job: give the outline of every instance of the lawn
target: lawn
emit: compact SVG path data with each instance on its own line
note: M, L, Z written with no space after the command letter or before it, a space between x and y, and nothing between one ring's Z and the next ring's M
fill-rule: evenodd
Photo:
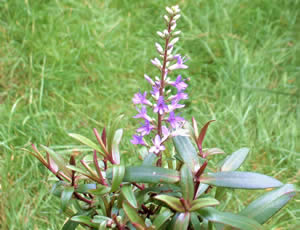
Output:
M201 125L212 119L218 120L210 126L204 144L208 147L220 147L228 154L242 147L251 147L251 153L242 170L253 170L273 176L285 183L299 184L299 159L300 149L299 130L299 77L299 71L300 25L299 16L300 0L187 0L183 1L93 0L2 0L0 6L0 229L60 229L65 217L59 210L58 199L50 194L51 185L50 174L22 148L30 149L30 143L46 144L58 150L61 154L68 155L67 149L79 144L68 136L68 132L79 133L93 139L92 128L101 128L120 114L126 115L121 124L126 132L121 145L122 155L137 160L137 151L129 140L138 124L132 117L136 113L130 98L139 90L150 90L143 76L145 72L153 77L157 73L149 61L156 56L154 43L159 40L155 31L164 29L163 16L165 6L178 3L183 11L177 26L183 31L178 49L190 57L188 70L183 71L183 76L191 78L188 90L190 99L182 114L189 121L193 115ZM299 224L299 197L297 197L267 223L266 229L296 229ZM235 205L221 206L226 210L239 211L260 193L233 191L226 196L224 201L233 201ZM215 162L223 158L218 156Z

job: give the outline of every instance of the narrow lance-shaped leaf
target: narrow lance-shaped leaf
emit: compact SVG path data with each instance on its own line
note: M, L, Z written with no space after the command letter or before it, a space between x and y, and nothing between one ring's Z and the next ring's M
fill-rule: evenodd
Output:
M193 229L198 230L199 228L199 230L201 229L201 225L197 215L196 213L191 213L191 221L193 228Z
M206 207L219 205L219 201L213 198L205 197L207 198L201 198L193 201L191 207L189 211L196 211L202 208Z
M246 158L249 152L249 149L247 148L242 148L233 153L228 157L225 160L221 168L221 171L225 172L226 171L234 171L240 167Z
M101 150L98 146L98 145L94 143L94 142L87 138L79 134L71 133L69 133L69 136L88 146L95 150L96 150L101 154L104 156L106 155L103 155Z
M72 196L74 191L74 187L67 187L62 191L61 198L62 210L65 211Z
M131 206L130 205L130 204L126 202L128 201L125 201L122 206L123 206L124 211L129 219L132 223L136 223L143 228L146 229L146 226L143 219L141 218L137 212L137 210Z
M72 221L84 224L94 228L98 228L98 224L93 223L90 221L92 221L91 217L83 215L79 215L77 216L73 216L71 219Z
M179 181L179 173L175 170L151 166L134 166L132 167L126 167L125 173L123 181L126 182L147 183L175 183Z
M179 198L167 195L158 195L154 197L156 199L161 201L166 204L167 204L167 206L176 211L180 212L184 212L185 210L185 209L180 201L180 199Z
M202 128L198 137L197 141L197 145L201 154L202 154L202 144L207 131L207 129L211 122L213 122L216 120L210 120L212 121L208 121Z
M121 190L123 195L130 205L135 208L138 208L137 203L137 201L133 191L131 185L125 185L123 186L122 186Z
M194 180L193 175L191 171L186 164L184 164L181 169L180 174L181 175L180 182L181 189L182 193L182 198L183 196L184 200L188 201L188 204L191 204L193 200L194 196Z
M239 172L233 171L235 172L227 172L207 173L200 177L200 182L211 185L222 187L234 188L247 189L262 189L269 188L278 187L282 186L282 183L276 179L262 174L249 172Z
M189 138L185 136L174 136L173 139L174 145L177 152L180 156L185 164L189 165L187 166L193 171L191 172L196 172L199 168L200 167L199 160L197 153Z
M119 189L120 185L122 182L124 177L125 171L125 167L122 165L114 165L113 168L112 181L111 192L114 192Z
M115 132L120 122L123 117L123 115L121 115L117 117L112 123L111 127L109 129L107 139L107 148L109 153L113 152L112 151L112 146Z
M245 209L240 212L240 215L246 216L255 220L262 224L264 223L283 207L292 197L296 195L296 190L294 186L290 184L287 184L275 190L269 192L263 195L248 205Z
M120 158L119 145L123 134L123 130L122 129L118 129L115 133L114 138L113 136L112 149L112 158L115 164L120 164Z
M217 210L214 208L202 208L204 209L199 209L197 212L201 217L215 223L219 223L230 226L234 228L240 229L243 230L258 230L263 229L261 225L257 222L254 220L247 217L235 214L225 212L221 212Z
M174 224L174 228L172 229L177 230L187 230L189 225L190 219L190 213L188 212L184 213L181 213L178 215Z
M170 210L166 209L164 209L161 213L156 216L154 221L153 224L155 227L155 229L160 229L170 218L173 214Z

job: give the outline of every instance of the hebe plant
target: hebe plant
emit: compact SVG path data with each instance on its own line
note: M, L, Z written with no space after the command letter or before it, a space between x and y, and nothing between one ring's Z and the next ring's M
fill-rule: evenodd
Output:
M156 43L156 48L160 57L151 60L152 64L159 69L160 76L153 79L145 74L146 79L152 87L150 94L146 92L140 92L134 95L133 102L137 108L138 114L134 117L143 121L130 142L147 150L143 157L142 165L129 166L121 164L121 155L119 149L119 144L123 133L122 129L118 129L120 117L112 123L107 131L104 127L101 136L95 128L94 132L98 144L78 134L69 135L92 149L93 154L82 157L73 152L68 162L47 146L40 146L46 153L46 160L34 144L32 154L57 177L56 181L51 192L61 198L61 209L68 217L62 229L69 230L74 229L79 225L91 229L176 229L180 230L189 229L226 229L230 228L250 230L257 229L262 229L262 225L286 204L295 194L295 188L290 184L285 185L276 179L259 173L237 171L248 155L249 148L242 148L228 156L214 168L208 160L212 155L225 153L219 148L204 149L202 145L208 126L212 121L207 122L198 132L197 122L193 118L191 126L178 114L178 110L184 107L183 100L189 99L186 91L188 80L179 75L173 78L173 72L178 69L187 69L186 58L173 53L180 31L176 31L176 23L180 16L180 10L178 6L166 7L167 13L164 17L167 27L163 32L156 32L165 44ZM276 189L269 191L252 202L243 210L235 214L218 210L218 206L226 193L225 188L236 189Z

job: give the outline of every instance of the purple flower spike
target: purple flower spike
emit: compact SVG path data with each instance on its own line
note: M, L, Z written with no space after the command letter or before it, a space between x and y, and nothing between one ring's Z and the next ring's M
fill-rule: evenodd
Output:
M179 91L176 95L172 97L172 100L175 101L179 102L180 100L184 100L188 99L188 94L187 94L183 92Z
M162 144L161 146L161 140L159 135L156 135L154 140L152 140L152 141L154 145L154 146L151 147L149 151L150 152L156 153L157 154L161 151L165 150L165 148Z
M151 102L150 101L146 99L147 92L144 92L144 94L140 93L136 93L134 96L134 98L132 100L134 104L140 104L151 105Z
M149 121L153 120L147 115L147 110L145 106L143 106L140 111L139 109L136 110L140 113L133 117L134 118L141 118Z
M183 81L181 75L177 75L179 76L177 77L175 82L172 82L169 84L177 88L178 91L182 91L186 89L188 85L184 82L184 79Z
M173 65L168 68L169 70L182 69L187 69L188 67L189 66L183 64L186 62L186 59L181 57L181 55L175 55L174 58L175 59L177 60L177 63Z
M164 102L164 98L163 96L159 96L157 103L154 107L154 112L157 113L161 114L161 115L166 112L168 112L168 107Z
M136 145L140 144L141 145L145 145L145 143L143 139L143 136L133 135L133 139L131 140L130 140L132 144Z
M156 99L159 98L159 87L155 85L152 87L151 95L152 93L152 97L153 95Z
M174 109L179 109L185 107L185 105L183 104L178 104L179 101L175 99L174 101L173 99L171 105L168 106L168 111L170 112L176 110Z
M183 121L184 123L184 118L183 118L179 116L175 116L175 113L174 112L170 112L170 113L168 120L169 124L170 122L171 127L175 129L176 128L180 126Z
M141 127L137 129L137 132L141 133L142 136L148 135L154 127L153 124L152 126L148 120L145 120L145 124L141 126Z

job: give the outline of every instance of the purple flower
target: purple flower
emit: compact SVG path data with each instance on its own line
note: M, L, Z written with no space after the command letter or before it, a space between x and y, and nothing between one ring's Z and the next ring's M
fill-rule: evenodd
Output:
M161 114L161 115L166 112L168 112L168 107L164 102L164 98L163 96L159 96L157 103L158 104L155 104L154 108L154 112L157 113Z
M152 91L150 92L152 95L153 96L156 98L160 97L159 96L159 87L155 85L152 87Z
M138 127L137 132L141 133L142 136L148 135L154 127L153 124L152 126L148 120L145 120L144 126L143 124L139 129Z
M179 109L184 107L186 105L182 104L178 104L179 101L175 99L173 99L171 103L172 104L168 106L168 111L170 112L176 110L174 109Z
M176 95L174 95L171 99L178 102L181 100L185 100L188 99L188 94L185 93L181 91L178 91Z
M171 134L169 129L165 126L162 126L162 131L163 137L161 141L162 142L164 142L170 135Z
M180 126L180 125L184 120L185 119L179 116L175 116L175 113L172 111L169 116L168 121L170 123L171 127L175 129L176 128Z
M143 106L140 110L138 109L136 110L140 113L133 117L134 118L141 118L149 121L153 120L147 115L147 110L145 106Z
M174 58L175 59L177 60L177 63L173 65L168 68L169 70L182 69L187 69L188 67L189 66L183 64L186 62L186 59L181 57L181 55L175 55Z
M148 75L144 74L144 78L152 85L156 84L154 82Z
M136 93L133 98L132 100L134 104L140 104L151 105L151 102L150 101L146 99L147 92L144 92L144 94L140 93Z
M180 78L182 78L181 75L177 75L179 76L177 77L175 82L172 82L169 84L177 88L178 91L182 91L186 89L188 85L184 82L185 81Z
M133 135L133 139L131 140L130 140L132 144L136 145L140 144L141 145L145 145L145 143L143 139L143 136Z
M159 135L156 135L154 140L152 140L152 141L154 145L155 146L152 146L149 150L149 152L152 152L157 154L161 151L165 150L165 147L162 145L161 144L162 142Z

